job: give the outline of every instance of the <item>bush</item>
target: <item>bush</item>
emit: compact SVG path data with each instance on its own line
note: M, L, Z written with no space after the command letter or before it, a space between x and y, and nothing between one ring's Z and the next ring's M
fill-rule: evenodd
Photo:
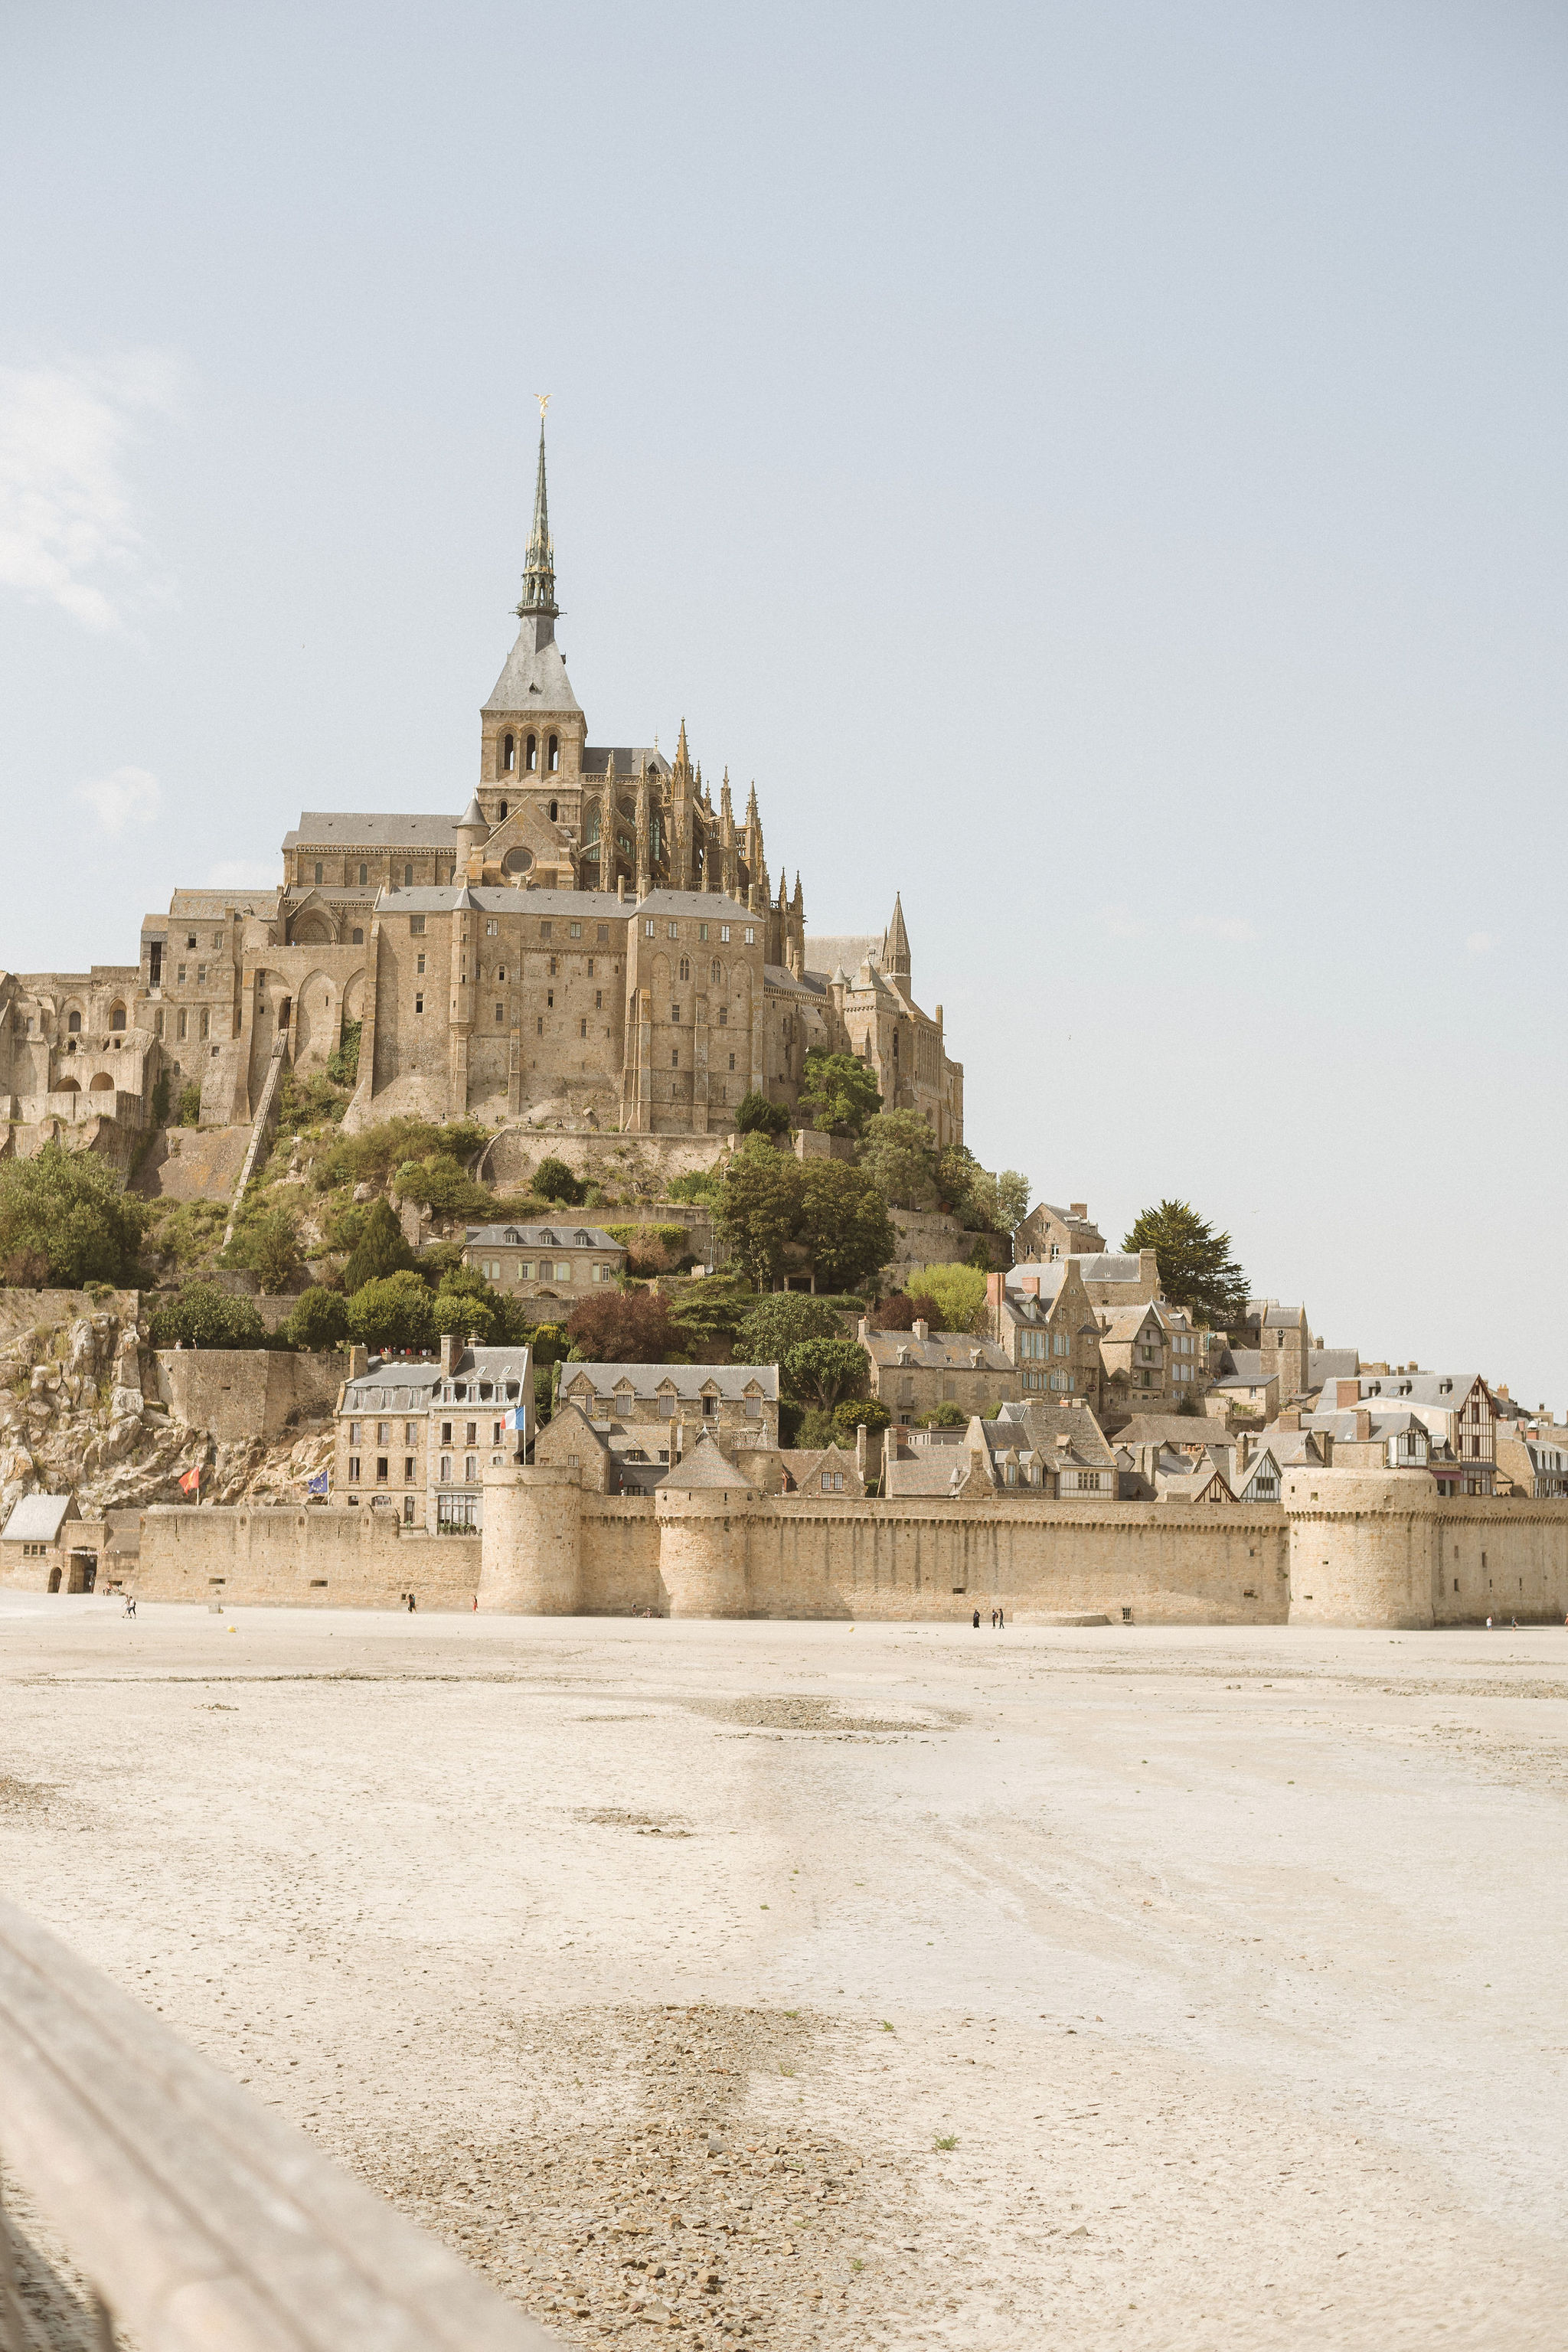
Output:
M298 1219L291 1211L280 1203L249 1212L237 1225L227 1255L229 1262L256 1273L264 1293L278 1294L288 1290L301 1271Z
M906 1277L906 1289L918 1312L928 1299L937 1309L941 1320L932 1322L932 1328L953 1332L973 1332L979 1328L986 1303L987 1279L984 1270L970 1265L948 1263L915 1269Z
M547 1321L536 1325L527 1336L535 1365L548 1367L565 1360L571 1350L572 1343L565 1327L558 1323Z
M738 1332L739 1361L778 1364L791 1348L811 1339L841 1339L845 1337L842 1318L826 1299L799 1292L782 1292L753 1301Z
M182 1286L174 1300L159 1307L151 1318L150 1334L153 1348L186 1347L202 1349L259 1348L268 1345L268 1336L252 1300L231 1297L210 1284L192 1280Z
M391 1181L398 1196L447 1214L482 1216L488 1223L494 1213L493 1196L454 1160L441 1154L432 1154L418 1161L405 1161L397 1168Z
M683 1175L672 1180L665 1189L665 1197L672 1201L704 1205L717 1210L722 1199L722 1168L717 1162L713 1168Z
M890 1424L892 1417L888 1406L879 1398L868 1394L841 1400L835 1409L833 1418L841 1441L853 1446L858 1427L864 1423L869 1434L887 1429Z
M689 1360L682 1335L672 1321L667 1299L655 1290L607 1290L577 1305L565 1326L575 1359L614 1362L662 1362Z
M306 1351L323 1351L342 1344L347 1336L347 1304L340 1292L314 1284L301 1292L281 1331L290 1347Z
M416 1274L406 1268L366 1282L354 1291L347 1305L347 1326L350 1338L372 1349L422 1351L432 1347L436 1336L430 1291Z
M142 1203L125 1191L122 1177L91 1153L69 1151L51 1142L28 1160L0 1161L0 1265L25 1252L30 1266L44 1259L51 1286L74 1289L95 1278L119 1286L132 1280L147 1215Z
M954 1402L949 1401L941 1403L921 1415L917 1425L932 1428L965 1428L971 1416Z
M889 1294L871 1307L868 1317L869 1328L879 1331L909 1331L921 1309L905 1291L899 1290ZM942 1328L939 1323L931 1323L931 1328L937 1329ZM934 1302L927 1300L921 1305L934 1306ZM931 1321L929 1314L924 1319Z
M817 1130L847 1137L860 1137L868 1119L880 1110L882 1099L871 1067L854 1055L808 1051L805 1065L805 1083L800 1095L800 1111L810 1115Z
M329 1076L338 1086L352 1090L357 1083L359 1056L363 1023L345 1021L342 1024L341 1043L329 1058L327 1067Z
M790 1112L784 1107L773 1103L758 1089L751 1089L742 1098L737 1109L736 1123L739 1132L744 1135L777 1136L788 1131L791 1125Z
M277 1131L279 1138L288 1138L340 1119L347 1107L348 1096L320 1070L302 1077L291 1070L286 1072L281 1089Z
M732 1155L725 1172L721 1216L723 1244L758 1291L771 1289L782 1271L784 1252L794 1237L801 1206L801 1172L798 1163L753 1135Z
M583 1183L559 1157L551 1154L542 1160L531 1180L532 1190L541 1199L564 1205L581 1205L584 1189Z
M351 1297L369 1284L415 1266L415 1255L389 1202L384 1197L371 1204L343 1273L343 1288Z
M795 1447L803 1450L817 1450L825 1448L837 1440L839 1433L833 1414L819 1406L809 1406L799 1412L795 1420L793 1441Z
M500 1335L496 1305L486 1296L467 1287L451 1287L444 1284L437 1292L432 1306L433 1324L437 1334L456 1334L465 1340L473 1338L481 1345L494 1345Z
M384 1182L395 1167L437 1155L465 1169L489 1139L487 1129L468 1119L439 1124L409 1117L397 1117L350 1136L337 1134L318 1151L311 1169L318 1191L330 1191L343 1183Z

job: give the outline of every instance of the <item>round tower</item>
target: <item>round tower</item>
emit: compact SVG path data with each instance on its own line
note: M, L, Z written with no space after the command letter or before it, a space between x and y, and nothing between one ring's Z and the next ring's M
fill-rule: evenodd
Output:
M755 1489L705 1433L688 1456L672 1469L654 1492L659 1533L660 1574L670 1617L718 1618L749 1615L748 1531Z
M580 1605L582 1490L579 1471L566 1466L527 1467L510 1461L486 1470L479 1601L479 1610L526 1614L573 1614Z
M1289 1525L1289 1622L1413 1630L1433 1626L1440 1562L1439 1503L1434 1481L1422 1470L1342 1471L1306 1465L1287 1470L1282 1499Z

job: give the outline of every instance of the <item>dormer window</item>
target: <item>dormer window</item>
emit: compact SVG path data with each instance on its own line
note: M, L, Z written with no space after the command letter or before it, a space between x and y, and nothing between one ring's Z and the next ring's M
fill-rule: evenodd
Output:
M537 737L531 733L526 738L525 755L525 764L527 772L536 772L538 765L538 749Z
M515 769L516 747L515 736L509 731L503 738L502 750L502 772L510 773Z

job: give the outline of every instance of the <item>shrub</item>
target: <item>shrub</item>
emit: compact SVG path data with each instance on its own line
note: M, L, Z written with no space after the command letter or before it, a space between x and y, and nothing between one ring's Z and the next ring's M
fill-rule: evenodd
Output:
M880 1110L882 1101L871 1066L855 1055L813 1049L807 1053L805 1065L805 1083L800 1095L800 1111L810 1115L817 1130L849 1137L861 1136L868 1119Z
M329 1058L327 1066L328 1075L336 1085L352 1090L357 1083L359 1056L363 1027L363 1022L345 1021L342 1024L341 1043Z
M682 1339L670 1316L668 1301L658 1292L645 1289L606 1290L576 1305L565 1326L575 1359L614 1362L662 1362L688 1360Z
M578 1205L582 1202L584 1186L560 1157L550 1155L542 1160L531 1180L533 1192L542 1199L565 1205Z
M453 1160L442 1154L431 1154L418 1161L405 1161L395 1171L392 1181L397 1195L443 1213L460 1215L479 1215L489 1221L494 1211L493 1196Z
M820 1406L809 1406L799 1412L795 1423L793 1440L795 1445L801 1450L816 1450L824 1448L835 1442L839 1434L833 1414Z
M486 1129L468 1119L439 1124L410 1117L397 1117L350 1136L337 1134L316 1153L311 1170L318 1191L330 1191L344 1183L385 1181L392 1170L406 1162L438 1155L466 1168L489 1139Z
M966 1427L970 1417L963 1408L951 1401L945 1401L921 1415L917 1425L932 1428L954 1428Z
M773 1103L759 1090L752 1088L743 1097L737 1109L736 1121L738 1131L743 1135L776 1136L788 1131L791 1125L790 1112L784 1107Z
M91 1153L69 1151L51 1141L28 1160L0 1161L0 1265L24 1251L33 1265L40 1256L46 1261L49 1284L63 1288L79 1288L91 1278L119 1286L132 1279L147 1214L142 1203L125 1191L122 1177Z
M842 1399L835 1408L833 1418L841 1441L853 1445L858 1425L864 1424L870 1434L890 1426L892 1416L887 1405L879 1398L868 1394Z
M941 1320L931 1327L955 1333L976 1330L986 1303L986 1273L971 1265L948 1263L914 1269L906 1278L906 1290L918 1309L928 1298L938 1309Z
M535 1325L527 1337L535 1365L549 1367L564 1360L570 1352L572 1344L565 1327L558 1323L547 1321Z
M203 1201L178 1203L167 1211L147 1234L148 1247L162 1256L172 1256L184 1268L211 1260L226 1220L226 1211L221 1203Z
M314 1284L301 1292L281 1331L292 1348L310 1351L322 1351L340 1345L347 1337L347 1303L340 1292Z
M898 1243L880 1189L865 1171L836 1160L808 1162L802 1171L796 1237L808 1251L816 1278L837 1289L849 1287L875 1274L895 1255Z
M374 1349L426 1350L434 1344L435 1331L430 1291L416 1274L406 1268L366 1282L353 1291L347 1307L347 1328L352 1339Z
M867 1122L858 1164L872 1180L889 1204L910 1209L933 1207L937 1199L936 1158L930 1126L921 1115L909 1109L878 1113Z
M349 1099L346 1093L320 1070L302 1077L289 1069L283 1081L277 1128L279 1138L287 1138L342 1118Z
M717 1163L711 1169L691 1172L676 1178L665 1188L665 1197L672 1201L699 1204L717 1209L722 1199L722 1167Z
M200 1121L200 1087L194 1084L186 1084L179 1096L176 1113L177 1122L182 1128L196 1128Z
M415 1266L415 1255L389 1202L384 1197L371 1204L343 1273L343 1289L352 1297L365 1286Z
M258 1348L268 1345L268 1336L257 1308L251 1299L232 1297L209 1283L192 1281L184 1285L174 1299L160 1307L151 1318L150 1334L153 1348Z
M228 1254L229 1261L256 1274L264 1292L274 1295L288 1290L301 1270L298 1218L282 1203L251 1212L237 1224Z

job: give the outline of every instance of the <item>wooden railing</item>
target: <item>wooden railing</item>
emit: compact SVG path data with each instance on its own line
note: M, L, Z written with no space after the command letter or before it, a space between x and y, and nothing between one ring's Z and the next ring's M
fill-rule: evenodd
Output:
M0 2175L25 2196L86 2284L78 2343L108 2352L121 2326L142 2352L552 2352L552 2341L449 2253L328 2162L302 2132L271 2114L141 2006L15 1907L0 1902ZM13 2223L0 2215L0 2348L22 2352L67 2341L36 2307L47 2259L18 2244Z

